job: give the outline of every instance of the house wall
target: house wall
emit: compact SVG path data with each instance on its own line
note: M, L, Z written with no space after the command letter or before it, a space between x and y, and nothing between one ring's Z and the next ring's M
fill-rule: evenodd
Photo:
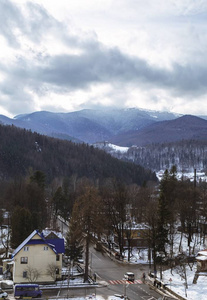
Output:
M56 278L59 279L61 278L62 271L62 267L63 255L61 254L59 254L59 261L56 261L56 266L59 271L57 275L56 273Z
M14 258L14 262L13 279L14 283L28 283L28 279L23 276L23 272L27 271L36 269L39 273L39 275L35 282L54 282L54 279L48 274L48 269L49 265L56 265L59 269L61 274L62 259L62 255L60 255L60 260L56 262L56 254L48 245L44 244L39 244L41 245L36 244L30 245L32 244L27 244L16 254ZM21 263L22 258L27 258L27 263ZM33 240L39 238L38 236L34 236Z

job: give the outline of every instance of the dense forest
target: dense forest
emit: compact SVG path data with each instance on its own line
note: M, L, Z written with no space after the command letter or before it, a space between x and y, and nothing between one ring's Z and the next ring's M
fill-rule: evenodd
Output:
M145 167L150 169L154 171L169 169L174 165L176 165L178 172L190 172L195 169L200 170L206 172L207 168L207 141L189 140L181 140L183 141L168 143L156 143L141 147L135 146L130 147L127 152L116 152L106 148L105 150L115 157L122 159L126 161L132 161L137 164Z
M7 211L9 217L8 223L11 227L11 234L10 245L14 248L35 229L41 230L46 227L52 227L56 226L56 219L58 215L69 221L75 199L80 191L79 187L85 182L91 182L98 187L109 184L106 182L112 182L126 185L135 184L139 186L144 184L157 181L155 174L135 164L121 161L100 150L86 144L76 144L72 142L49 137L11 126L0 126L0 137L1 141L0 148L0 204L1 208L0 215L0 226L3 221L3 212ZM9 249L7 243L6 252L7 257Z
M3 222L3 213L7 211L9 229L11 227L5 247L5 257L8 257L9 251L16 248L34 229L54 228L58 230L57 218L61 218L70 223L67 239L67 250L70 256L75 256L79 252L80 242L78 238L84 235L86 239L86 255L85 274L87 275L88 254L87 249L94 236L100 239L103 235L108 244L108 248L112 247L112 236L117 238L120 255L124 252L125 239L127 239L128 254L131 250L133 237L132 229L138 224L145 224L147 230L144 234L145 244L153 261L155 270L160 258L159 253L164 253L166 259L171 262L176 260L174 250L174 241L178 233L180 240L179 252L183 254L182 243L183 236L187 237L188 249L185 255L190 256L195 254L195 250L198 244L205 244L207 232L206 222L207 218L207 182L192 182L182 179L178 181L176 167L166 170L160 183L156 182L156 178L152 172L146 170L142 167L113 158L105 152L84 144L78 145L71 142L54 139L13 127L0 126L1 145L0 152L0 166L1 170L0 187L0 205L2 209L0 216L0 226Z
M153 144L146 147L142 148L131 149L128 154L130 158L134 158L132 160L138 164L144 165L154 170L163 170L171 168L174 165L176 165L178 171L190 171L194 169L201 170L207 170L207 155L206 157L207 149L207 141L184 140L179 142L160 144Z
M99 237L104 236L105 240L109 249L113 249L113 238L115 235L119 250L120 256L124 252L127 246L128 254L128 261L130 261L130 256L132 245L135 238L134 233L137 224L142 225L142 247L148 248L148 253L149 263L153 262L153 269L155 273L157 269L157 265L164 263L170 268L173 268L180 264L194 261L194 257L199 249L206 244L207 228L206 224L207 216L207 183L202 181L194 182L177 178L177 171L175 165L169 170L165 170L164 175L158 186L145 186L139 187L135 185L128 186L113 184L109 184L98 189L94 186L87 185L81 189L81 192L75 200L70 221L70 230L68 236L68 242L71 249L76 249L77 245L77 237L83 234L86 240L85 259L89 261L88 252L90 241L93 241L94 236ZM87 274L86 268L84 273ZM182 241L186 240L186 244Z
M27 176L29 169L42 171L46 176L46 180L49 184L55 177L69 177L75 174L78 177L85 177L101 181L107 178L116 178L116 179L126 183L136 183L140 185L149 180L156 181L156 176L152 172L134 164L121 161L112 157L104 152L86 144L76 144L72 142L51 138L23 129L16 128L15 126L0 126L0 137L1 141L0 148L0 177L2 180L9 179L21 176Z

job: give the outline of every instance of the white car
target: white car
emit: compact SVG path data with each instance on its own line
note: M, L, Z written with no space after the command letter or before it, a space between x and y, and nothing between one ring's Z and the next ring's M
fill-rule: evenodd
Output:
M135 277L134 273L130 272L126 272L124 275L124 278L128 281L132 281L132 283L135 279Z
M0 298L7 298L8 296L9 295L0 288Z

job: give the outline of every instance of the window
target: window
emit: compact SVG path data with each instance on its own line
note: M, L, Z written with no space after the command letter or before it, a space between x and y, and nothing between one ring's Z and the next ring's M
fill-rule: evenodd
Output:
M44 246L44 251L48 251L48 246Z
M22 265L23 264L27 264L28 262L28 257L21 257L20 261Z
M27 278L27 271L23 271L23 278Z
M29 251L29 247L27 246L25 246L24 249L24 251Z
M56 275L60 274L59 273L59 268L56 268Z
M56 261L59 261L60 260L60 256L58 255L56 255Z

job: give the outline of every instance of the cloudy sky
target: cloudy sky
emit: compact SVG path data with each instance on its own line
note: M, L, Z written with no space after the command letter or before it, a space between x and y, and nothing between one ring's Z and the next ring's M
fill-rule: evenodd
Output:
M44 110L55 112L67 112L86 108L113 107L119 107L123 108L132 107L189 114L207 114L207 0L201 0L35 0L31 1L21 0L0 0L0 114L12 117L18 114Z

